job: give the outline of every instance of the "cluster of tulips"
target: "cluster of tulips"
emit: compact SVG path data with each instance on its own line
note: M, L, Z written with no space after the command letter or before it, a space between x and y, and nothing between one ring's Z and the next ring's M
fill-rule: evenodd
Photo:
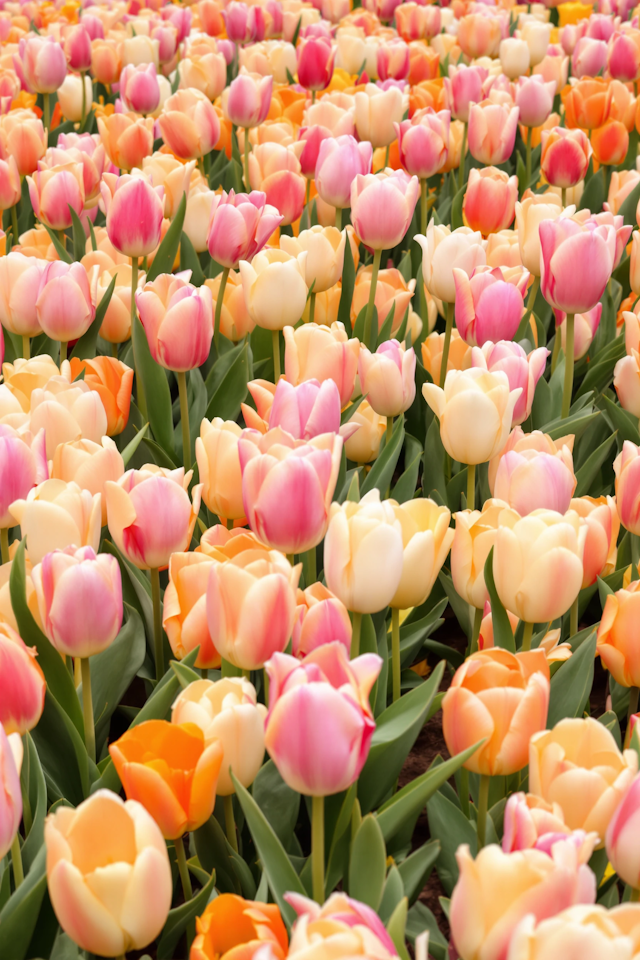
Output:
M515 5L509 0L453 0L445 6L393 0L200 0L194 4L155 0L1 0L0 25L0 956L4 960L88 960L148 950L155 960L352 960L551 960L640 960L640 160L640 10L626 0ZM427 767L419 736L426 724L444 749Z

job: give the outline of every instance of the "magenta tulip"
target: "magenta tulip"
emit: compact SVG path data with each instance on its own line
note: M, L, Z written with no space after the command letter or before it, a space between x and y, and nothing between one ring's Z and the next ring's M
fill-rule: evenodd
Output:
M315 172L316 187L322 200L335 207L341 209L349 206L351 199L351 189L357 175L369 174L372 162L372 145L367 141L358 142L353 136L343 135L336 138L326 138L320 145Z
M212 203L208 237L208 249L212 258L224 268L237 268L240 260L251 261L264 247L275 230L284 219L276 208L266 203L266 195L259 191L253 191L249 194L236 194L232 190L227 194L216 195Z
M162 223L164 215L164 187L154 188L148 178L143 174L134 175L126 174L117 178L113 175L105 174L100 188L107 213L106 227L109 239L115 248L127 257L138 258L147 255L155 250L160 243Z

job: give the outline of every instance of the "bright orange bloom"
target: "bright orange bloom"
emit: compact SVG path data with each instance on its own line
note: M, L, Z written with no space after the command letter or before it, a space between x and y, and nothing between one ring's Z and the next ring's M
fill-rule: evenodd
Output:
M83 360L72 358L70 362L73 380L85 369L85 383L100 395L107 415L107 436L113 436L122 432L127 424L129 415L133 377L133 370L117 359L106 356L99 356L93 359Z
M595 159L601 164L617 166L625 159L629 145L629 135L624 124L620 120L609 119L604 125L591 132L591 143Z
M411 87L409 103L409 119L419 110L430 107L437 112L446 108L443 78L441 77L433 80L425 80Z
M208 904L204 912L196 921L197 934L191 948L190 960L216 960L223 957L227 960L250 960L261 947L268 945L272 956L282 960L286 956L288 945L287 933L277 905L251 901L233 894L222 894Z
M565 87L561 92L562 101L565 108L565 121L568 128L578 127L589 130L602 126L608 118L611 105L611 95L609 87L609 81L602 78L583 78L574 85Z

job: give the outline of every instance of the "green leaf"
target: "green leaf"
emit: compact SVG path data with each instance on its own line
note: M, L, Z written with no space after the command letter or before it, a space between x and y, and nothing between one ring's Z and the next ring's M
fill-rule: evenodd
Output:
M343 266L341 295L340 300L337 319L344 324L347 334L351 337L352 331L351 318L350 314L355 280L355 270L351 247L348 236L345 245L344 262Z
M252 375L252 363L250 347L246 342L242 344L225 354L217 361L207 378L207 389L212 381L216 386L210 396L210 400L206 412L206 418L210 420L217 416L225 420L235 420L240 412L240 406L247 394L247 384ZM219 363L224 371L222 376L216 379L216 371Z
M625 356L625 340L624 335L619 335L591 358L588 370L576 394L576 399L591 391L598 394L612 382L615 366L620 359Z
M359 396L344 409L341 414L341 426L347 423L351 419L362 403L366 398L363 396Z
M613 710L609 710L597 718L600 723L607 728L612 735L613 735L619 750L622 750L622 742L620 725L617 715Z
M183 231L180 244L180 270L191 270L191 282L196 286L200 286L204 283L205 277L197 254L190 239Z
M360 496L359 475L357 469L353 475L348 489L346 498L348 501L358 503L360 500Z
M27 645L36 648L38 655L38 662L44 673L49 694L54 697L73 722L79 734L84 737L84 727L82 713L72 678L63 659L39 628L30 611L26 599L25 553L26 541L23 537L12 562L9 582L11 602L20 635Z
M361 496L377 487L383 498L389 486L404 442L404 418L400 415L394 425L390 440L379 455L368 474L361 488Z
M370 814L364 817L351 844L348 885L350 896L368 905L374 910L378 909L384 888L386 868L386 850L383 835L375 816Z
M157 948L157 960L172 960L179 940L189 923L202 913L214 888L215 874L210 877L208 881L192 899L169 911Z
M439 929L435 916L422 902L418 901L413 905L409 911L407 920L406 933L407 940L411 943L415 943L415 939L426 930L429 932L429 953L436 960L447 960L449 944Z
M98 335L115 287L117 277L114 276L102 297L100 302L96 310L95 317L87 331L83 335L76 343L70 357L83 360L92 358L96 356L96 347Z
M294 48L296 47L299 35L302 22L302 16L300 16L297 22L296 26L292 40L292 44Z
M437 840L431 840L417 849L398 866L403 883L405 892L411 906L416 901L424 886L441 851L441 843Z
M68 205L72 223L73 253L75 261L81 261L85 253L86 243L86 239L83 226L77 213L70 203Z
M176 676L183 690L192 683L201 680L202 678L198 672L190 667L186 667L183 663L176 661L170 661L170 667Z
M291 838L297 821L300 804L300 795L286 784L282 778L273 760L269 760L260 770L254 781L252 788L253 797L276 834L281 843L286 846Z
M372 351L376 349L381 344L385 342L391 338L391 330L395 313L395 301L393 301L390 309L379 331L376 330L372 330Z
M156 279L162 273L172 273L173 267L180 243L186 210L186 194L184 194L174 218L165 236L160 245L152 263L147 272L146 281L150 282Z
M595 628L568 660L563 663L551 679L550 697L547 728L551 729L561 720L567 717L573 718L581 716L590 693L593 682L597 633Z
M202 867L209 872L215 871L217 888L220 892L241 894L242 890L241 884L231 855L233 852L216 817L212 817L193 833L197 855Z
M47 886L46 865L46 850L43 844L23 882L10 898L0 913L0 957L4 960L24 960L36 925Z
M126 469L128 464L136 451L141 441L146 435L150 423L146 422L127 445L122 452L122 456L125 468Z
M137 370L142 380L142 386L147 403L149 421L155 438L171 458L175 456L173 445L173 421L170 389L165 370L154 361L151 355L146 334L136 311L132 326L132 338Z
M401 876L397 866L394 863L389 869L378 911L379 915L384 924L389 921L395 910L404 897L404 888Z
M408 902L405 896L397 906L387 925L387 930L393 942L400 960L410 960L409 954L405 945L405 933L408 910Z
M602 411L605 417L610 424L613 431L617 431L621 441L629 440L637 445L640 444L640 434L638 428L638 420L618 405L605 395L604 395L597 400L597 405Z
M492 547L488 554L484 569L484 579L490 597L495 646L504 648L515 654L515 639L507 613L498 595L495 585L493 573L493 559L494 547Z
M465 188L464 186L457 191L453 200L451 212L451 229L452 231L463 226L463 203L465 192Z
M591 453L585 462L576 473L577 484L574 496L581 497L588 494L591 484L597 475L601 467L606 461L612 446L616 443L617 431L610 435L598 448Z
M441 441L439 422L434 416L426 432L424 452L422 485L424 496L432 499L434 492L438 494L440 503L445 505L447 494L446 483L444 473L444 448Z
M401 504L412 499L416 490L419 468L423 453L422 444L407 433L405 439L405 452L404 457L405 469L392 490L391 497Z
M597 173L592 176L584 188L580 202L578 206L579 210L586 209L590 211L600 211L606 199L605 192L605 186L603 178L603 172L600 168Z
M471 637L472 625L469 610L469 604L464 601L455 590L451 577L442 569L438 576L439 583L443 586L458 622L468 639Z
M475 856L477 849L477 835L475 827L464 815L459 807L445 796L443 792L437 791L427 803L427 811L430 836L438 840L441 845L441 850L435 865L438 876L447 894L450 895L458 878L458 871L455 854L460 844L468 844L472 855Z
M625 224L635 226L636 224L636 211L640 198L640 182L631 192L622 203L618 212L623 218Z
M73 260L59 239L55 231L53 230L45 224L44 225L57 252L60 259L64 262L71 264Z
M358 794L363 814L375 809L393 786L408 755L423 726L431 704L441 682L444 670L444 662L440 662L426 682L422 683L390 706L377 718L368 757L358 781Z
M28 732L24 737L25 749L21 772L21 780L23 795L28 797L32 820L31 827L22 848L22 857L24 869L28 871L35 859L42 845L44 837L44 822L47 811L47 794L45 778L39 756L31 736Z
M280 841L254 799L236 779L232 772L231 776L236 790L236 794L268 880L270 890L274 897L286 922L291 925L295 917L295 912L284 898L284 894L289 891L299 893L306 897L305 890Z
M50 794L54 793L76 805L89 795L89 760L83 740L71 720L51 692L47 690L45 696L45 705L40 721L32 731L32 736L40 758Z

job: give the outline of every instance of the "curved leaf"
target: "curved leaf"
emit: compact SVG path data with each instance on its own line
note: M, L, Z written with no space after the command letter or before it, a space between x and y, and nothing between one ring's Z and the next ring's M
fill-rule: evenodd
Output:
M147 272L146 278L147 282L154 280L162 273L171 273L179 247L186 210L186 194L183 194L178 209L172 222L156 253L152 263Z
M203 912L214 889L215 873L213 873L204 887L188 901L175 908L170 910L157 947L157 960L172 960L178 941L191 922Z

